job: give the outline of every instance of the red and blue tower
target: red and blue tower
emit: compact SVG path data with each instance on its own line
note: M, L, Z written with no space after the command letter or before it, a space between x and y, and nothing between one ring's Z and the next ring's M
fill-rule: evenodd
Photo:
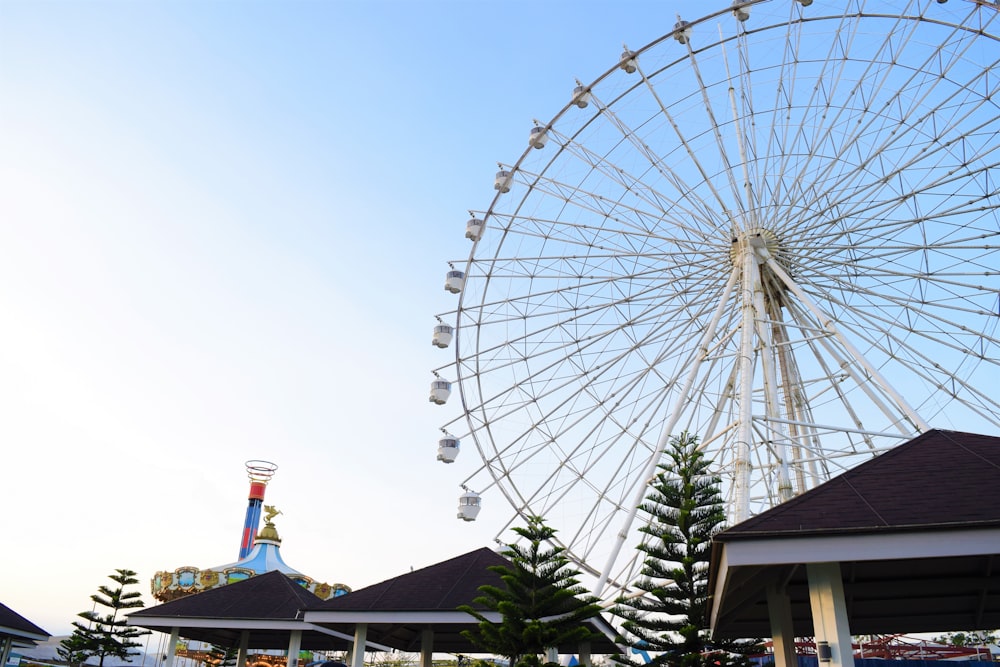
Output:
M250 488L247 511L240 544L239 559L245 558L251 551L254 545L254 540L258 530L265 492L267 484L277 469L277 465L270 462L258 460L250 460L245 463L250 483Z

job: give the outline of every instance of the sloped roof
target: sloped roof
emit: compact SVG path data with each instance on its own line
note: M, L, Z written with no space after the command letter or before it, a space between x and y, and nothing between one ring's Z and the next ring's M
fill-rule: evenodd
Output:
M311 606L305 613L305 619L309 622L349 634L357 624L366 623L368 639L403 651L420 651L423 631L432 629L434 651L457 654L481 652L478 648L461 636L461 632L477 624L475 617L456 609L462 604L484 609L472 601L480 595L479 587L485 585L505 586L499 575L488 569L492 566L510 566L510 561L486 547L456 557ZM609 639L597 639L590 644L592 653L617 653L620 649ZM599 616L589 623L593 630L610 635L614 634L610 626ZM575 652L579 647L559 647L561 652ZM500 618L495 612L485 612L484 616Z
M302 630L302 649L345 649L350 647L357 625L367 625L366 640L370 648L392 648L408 651L421 651L423 632L432 631L434 652L469 653L478 651L460 632L478 623L470 614L456 610L460 605L472 603L483 584L503 585L502 578L489 567L511 563L488 548L483 548L326 601L310 593L276 571L137 611L128 616L128 624L169 633L176 626L181 637L232 647L238 646L241 632L249 630L249 648L286 648L292 630ZM598 639L591 643L592 653L617 653L620 649L609 639ZM610 637L614 632L602 618L595 618L588 623L596 631ZM580 647L559 647L568 652Z
M385 610L442 610L453 611L460 605L467 604L482 608L472 602L479 594L479 587L486 584L502 586L503 582L498 574L487 569L492 566L510 566L509 561L487 547L476 550L424 568L401 575L339 597L332 598L311 606L310 610L364 611Z
M322 600L278 571L272 571L237 582L136 611L128 615L128 624L169 633L173 627L179 627L181 637L232 647L238 646L242 630L251 630L250 649L287 648L291 630L310 630L302 619L299 611ZM345 639L320 632L303 632L302 648L306 650L342 649L350 645Z
M716 637L752 637L769 635L766 588L771 584L785 588L791 603L795 636L813 635L806 564L840 562L852 634L864 634L989 629L1000 625L1000 507L1000 437L932 429L818 487L718 534L714 539L710 583L713 598L712 627Z
M36 641L43 641L48 638L50 634L24 617L0 602L0 638L12 638L15 643L32 643Z
M925 530L981 526L1000 526L1000 437L934 429L930 430L899 446L848 471L821 485L719 534L718 541L775 535L822 533L883 532L920 529Z

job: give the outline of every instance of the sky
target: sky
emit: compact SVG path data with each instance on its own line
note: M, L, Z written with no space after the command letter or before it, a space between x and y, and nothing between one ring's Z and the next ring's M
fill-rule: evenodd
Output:
M640 47L671 29L680 1L574 2L217 0L0 0L0 502L4 507L0 601L53 634L68 634L77 613L91 609L90 595L119 567L136 570L147 606L153 573L188 565L211 567L236 561L249 486L243 462L259 458L279 465L265 499L283 512L276 520L286 563L317 580L361 587L491 544L505 511L469 524L455 518L462 459L449 467L434 460L445 409L428 403L429 370L443 362L430 342L434 316L455 305L443 285L448 260L465 258L470 247L463 235L469 209L489 205L497 161L512 162L523 152L533 119L548 120L566 104L578 78L589 82L617 63L623 43Z

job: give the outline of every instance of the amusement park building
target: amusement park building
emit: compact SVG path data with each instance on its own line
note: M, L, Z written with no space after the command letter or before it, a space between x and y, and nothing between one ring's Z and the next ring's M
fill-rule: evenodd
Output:
M932 429L818 487L724 531L714 537L710 578L711 626L714 637L773 636L776 667L797 664L794 637L813 637L822 667L850 667L854 663L852 636L921 632L994 630L1000 623L1000 437Z

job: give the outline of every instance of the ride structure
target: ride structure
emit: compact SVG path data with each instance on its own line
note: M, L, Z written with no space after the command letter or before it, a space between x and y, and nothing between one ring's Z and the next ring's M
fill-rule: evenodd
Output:
M278 466L265 461L253 460L245 462L250 482L249 501L242 535L239 559L231 563L205 569L189 566L180 567L173 570L156 572L151 582L151 594L161 603L246 579L266 572L279 571L320 598L327 599L348 593L351 589L343 584L329 584L318 581L287 565L280 552L281 540L273 522L274 518L281 513L275 506L263 505L265 488ZM265 515L265 527L258 530L262 507Z
M267 483L272 477L277 468L275 464L269 462L257 460L246 461L246 468L250 482L250 490L248 498L248 503L238 558L243 559L248 556L253 547L255 536L257 532Z
M538 514L559 530L559 542L606 600L627 592L638 574L639 508L671 438L685 431L695 435L722 481L730 524L747 519L935 426L990 431L1000 429L1000 402L991 390L1000 367L1000 145L995 138L1000 122L1000 6L980 0L853 0L842 4L794 0L752 0L729 5L696 20L672 19L673 29L640 49L625 48L609 69L588 84L577 81L568 102L550 121L530 124L527 147L514 163L498 165L491 202L465 223L470 255L450 261L444 288L458 303L437 315L432 344L454 354L432 372L430 402L460 407L443 425L437 458L461 472L459 519L496 517L479 495L497 491L512 508L498 520L498 540L514 523ZM458 454L472 446L479 458Z

